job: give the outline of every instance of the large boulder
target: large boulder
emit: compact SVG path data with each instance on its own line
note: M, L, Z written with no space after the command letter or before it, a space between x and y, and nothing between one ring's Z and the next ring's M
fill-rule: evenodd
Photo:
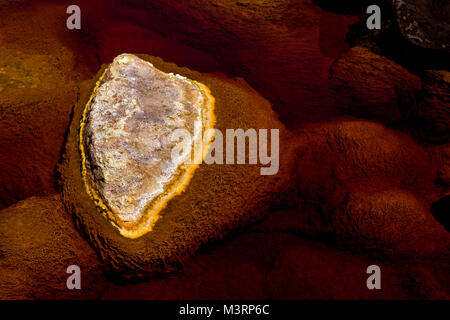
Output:
M339 237L347 243L351 243L366 250L374 250L398 258L406 258L417 262L425 260L436 262L440 260L450 263L450 235L441 224L435 220L424 202L419 196L400 190L392 189L365 195L363 191L350 194L342 210L337 210L333 218L333 225Z
M233 229L237 229L265 215L270 206L283 200L286 190L292 189L295 160L292 144L286 143L279 154L279 172L274 175L261 176L261 168L268 165L241 165L215 164L209 165L205 163L200 164L182 193L173 197L159 213L160 217L155 223L150 231L134 239L121 234L118 229L104 217L95 202L86 190L81 170L82 166L82 157L79 150L80 142L79 131L82 114L97 79L85 85L75 110L66 145L66 151L59 169L65 205L75 216L79 226L111 268L125 275L132 274L151 274L168 272L178 268L193 253L203 244L213 239L221 238ZM279 129L280 141L281 145L291 137L278 120L269 103L253 90L242 79L232 80L218 74L203 74L165 62L157 58L140 55L160 70L181 75L204 84L208 87L215 100L214 112L216 119L215 128L222 132L225 140L226 129Z

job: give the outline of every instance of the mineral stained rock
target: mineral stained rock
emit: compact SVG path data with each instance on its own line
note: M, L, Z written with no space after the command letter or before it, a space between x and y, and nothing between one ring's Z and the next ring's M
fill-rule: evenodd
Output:
M397 20L400 30L405 38L412 43L421 47L450 51L450 3L445 0L392 0L392 6L397 16Z
M134 238L123 236L118 229L99 213L99 209L86 190L81 170L80 135L80 123L84 108L102 71L93 79L81 85L79 102L75 105L73 118L67 138L65 151L59 169L64 205L73 215L77 226L99 253L107 268L115 270L124 277L147 275L151 276L178 270L200 246L210 241L221 239L233 230L239 230L251 222L266 216L273 205L283 203L290 195L296 183L295 176L296 159L292 136L278 119L269 102L263 98L242 79L231 79L219 73L205 74L190 70L148 55L138 55L143 59L150 62L158 69L168 73L178 74L202 83L208 87L215 100L214 108L215 122L214 128L224 133L230 128L247 130L251 128L279 129L279 143L284 145L279 157L279 170L277 174L269 176L261 176L261 168L267 166L260 163L253 165L200 164L195 171L182 193L173 197L159 213L160 217L153 226L151 231Z
M213 125L214 118L213 111L214 100L205 86L199 83L171 73L165 73L157 69L150 63L130 54L122 54L115 58L98 82L84 113L82 123L80 148L83 159L83 174L88 192L100 208L119 229L122 235L129 237L137 237L149 231L158 218L158 213L170 198L181 191L196 168L196 164L188 164L193 153L194 144L201 142L203 135L202 127L207 129ZM172 150L177 147L179 141L173 138L174 131L181 128L185 129L190 133L191 141L181 141L187 145L179 155L172 157ZM195 162L201 161L202 153L197 153ZM201 127L194 123L202 123Z
M433 70L426 72L424 89L422 91L421 98L408 113L407 118L414 124L414 129L418 131L420 137L430 142L438 144L443 144L448 142L450 138L450 72L442 70Z

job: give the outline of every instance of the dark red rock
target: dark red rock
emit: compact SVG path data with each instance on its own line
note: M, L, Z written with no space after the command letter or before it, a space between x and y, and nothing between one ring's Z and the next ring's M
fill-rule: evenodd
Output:
M350 194L346 207L342 210L337 210L333 218L333 225L338 235L346 241L368 250L380 250L385 254L399 258L405 258L412 259L417 262L425 260L434 261L443 260L450 263L450 234L435 220L422 199L414 194L395 189L364 195L364 191Z
M337 235L345 240L346 245L353 244L357 247L372 247L392 257L406 257L413 260L417 259L448 258L449 237L447 233L433 220L428 207L441 194L440 187L435 184L437 168L427 150L419 145L406 135L373 122L357 120L352 121L346 120L307 126L298 134L299 143L298 152L298 168L297 175L299 194L309 204L316 207L317 213L321 218L309 224L314 228L318 226L332 228ZM347 210L349 200L353 204Z
M428 141L435 143L446 143L450 141L450 72L446 71L428 71L426 74L426 81L420 99L415 106L409 110L407 117L408 121L412 123L413 127L412 130L417 131L420 137Z
M298 134L299 145L297 150L298 158L298 187L303 197L317 203L327 203L332 208L338 207L347 193L356 190L382 190L394 188L419 192L424 196L428 194L433 194L436 170L427 151L407 135L391 129L372 121L353 119L343 119L330 122L326 122L305 126Z
M432 204L431 211L433 215L436 219L438 221L443 225L446 230L450 232L450 195L448 195Z

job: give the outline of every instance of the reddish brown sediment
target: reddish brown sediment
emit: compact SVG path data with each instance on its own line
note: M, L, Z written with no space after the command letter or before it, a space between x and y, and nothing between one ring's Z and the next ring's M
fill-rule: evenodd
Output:
M448 195L450 183L446 101L445 65L433 56L437 51L417 47L430 55L415 54L400 35L384 29L372 37L363 32L358 42L374 50L350 49L345 40L349 25L358 21L358 17L327 12L316 4L327 1L215 1L197 0L107 1L78 1L82 11L82 31L66 29L68 1L15 1L0 1L0 86L0 150L0 208L30 196L55 194L56 167L74 104L76 117L88 98L102 63L108 63L121 52L142 52L163 58L152 60L166 70L186 74L214 88L223 104L229 100L233 108L221 109L222 130L229 127L279 124L270 106L277 111L282 124L298 130L280 137L280 155L289 154L276 177L260 180L259 168L229 168L219 165L196 172L185 192L170 201L157 228L160 236L127 247L118 234L95 210L90 199L81 192L75 134L72 127L67 144L71 156L64 159L63 185L65 212L59 195L42 198L33 197L0 211L0 296L18 298L110 298L167 299L171 298L236 299L357 299L450 298L448 235L429 210ZM160 279L141 278L140 284L123 281L119 286L101 273L111 269L140 276L140 272L167 273L183 265L185 270ZM65 289L66 267L74 258L82 267L82 292ZM382 268L382 290L367 290L365 267L374 263ZM349 115L374 118L385 123L395 121L390 128L369 120L332 118L350 107L359 110ZM418 142L394 129L404 127L398 108L410 108L408 133L421 138ZM221 72L229 76L196 73L161 61L165 60L202 72ZM228 233L264 217L268 220L245 228L244 234ZM69 213L74 213L83 237L75 230ZM439 27L439 19L425 18L432 28ZM339 90L329 86L329 79L338 80ZM280 212L282 202L292 206L291 210ZM420 69L431 63L434 72ZM99 264L96 251L108 264ZM237 118L244 112L256 117ZM425 148L424 142L440 145ZM415 94L422 81L425 87ZM97 247L92 250L85 238ZM249 108L241 110L243 100ZM442 1L433 1L438 9ZM366 110L368 100L373 110Z

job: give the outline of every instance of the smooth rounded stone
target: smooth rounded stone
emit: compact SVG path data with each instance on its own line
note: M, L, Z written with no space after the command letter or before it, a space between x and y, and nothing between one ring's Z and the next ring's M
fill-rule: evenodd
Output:
M342 235L342 239L358 248L371 246L384 254L388 254L392 257L397 256L413 260L417 258L416 254L399 245L382 244L376 236L381 233L388 242L389 228L398 228L397 234L391 236L405 239L409 236L402 231L409 222L417 236L413 240L422 241L420 250L433 247L437 238L448 241L443 231L435 238L427 236L432 224L432 218L427 220L428 225L421 222L424 215L430 215L426 206L440 196L440 187L436 185L436 167L433 160L427 151L409 136L374 122L358 119L341 119L332 122L306 125L298 136L298 155L296 180L299 181L297 191L314 206L320 219L309 218L308 224L317 230L332 233L323 228L333 226L335 234ZM349 203L349 196L367 206L355 215L355 221L345 215L344 207ZM388 198L391 193L399 194L399 202ZM405 202L416 197L423 200L409 203ZM380 194L380 199L374 196L368 200L368 194ZM406 211L409 218L399 220ZM358 226L352 225L359 223L360 216L364 225ZM357 227L366 228L360 232L354 232ZM314 211L311 207L309 216L314 218ZM424 258L429 254L422 250ZM312 230L305 229L310 235ZM398 204L403 207L397 210Z
M80 148L83 160L83 175L88 193L96 202L101 211L109 217L112 223L118 227L122 235L129 237L137 237L149 231L158 218L158 212L163 208L167 201L185 185L196 166L187 162L191 160L191 152L183 152L172 158L172 150L177 147L179 140L174 138L174 132L178 129L186 129L192 138L189 142L185 141L187 151L193 150L194 143L201 141L203 135L202 128L193 124L198 123L208 130L213 124L214 119L213 110L214 100L205 86L181 76L163 72L157 69L150 63L130 54L124 54L117 56L99 80L83 115Z
M412 43L420 47L437 49L450 51L450 3L446 0L392 0L392 5L397 17L397 22L401 32L406 39Z

